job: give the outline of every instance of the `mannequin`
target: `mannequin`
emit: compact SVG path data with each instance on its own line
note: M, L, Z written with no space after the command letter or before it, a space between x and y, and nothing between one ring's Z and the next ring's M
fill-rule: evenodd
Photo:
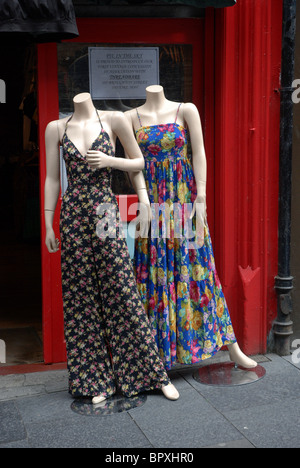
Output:
M53 229L53 220L60 190L60 175L59 144L63 146L69 184L63 199L60 219L62 270L62 281L70 392L74 396L85 396L92 397L93 404L99 404L116 392L116 381L122 393L127 397L157 388L170 400L178 400L179 394L167 375L160 357L143 307L138 294L131 262L124 237L120 235L112 239L108 236L100 238L97 233L98 209L102 204L109 204L112 210L118 211L117 200L111 190L111 168L129 171L140 171L145 164L124 114L116 112L100 112L95 109L90 94L84 93L74 97L74 113L71 117L48 123L45 136L47 163L47 175L45 185L46 246L51 254L59 251L59 244ZM115 158L114 153L117 135L130 157L129 159ZM119 218L116 222L121 233L121 224Z
M199 277L199 273L208 272L210 279L214 277L215 289L218 293L214 326L218 335L215 348L200 356L197 344L190 350L181 350L182 358L181 363L191 363L206 359L214 354L225 345L228 346L231 360L245 368L255 368L258 364L248 357L241 351L234 335L227 306L215 268L205 261L204 256L210 256L211 263L214 267L214 262L206 214L206 193L207 167L202 128L200 117L196 106L190 103L180 105L166 99L163 87L159 86L151 86L146 89L147 96L145 104L138 109L134 109L125 114L135 133L145 157L146 164L150 169L145 168L143 172L135 172L130 175L132 183L137 193L143 191L148 193L153 200L143 201L149 205L157 201L149 186L156 187L159 196L164 197L166 184L164 180L151 178L155 171L155 166L159 167L159 171L167 171L176 164L181 168L185 165L186 171L185 178L195 180L189 183L189 189L185 194L186 199L193 203L193 207L190 220L196 215L198 235L198 247L190 255L196 255L197 261L188 267L193 269L193 276L188 281L185 276L183 282L176 285L169 284L169 278L179 272L167 271L167 279L163 275L162 269L158 267L158 275L167 282L170 289L169 305L162 294L162 300L151 304L144 300L144 306L150 310L150 322L155 324L158 336L161 332L155 315L158 308L160 318L162 313L169 308L168 322L177 313L177 327L179 322L178 313L182 315L182 309L172 310L171 305L177 291L177 302L180 285L191 290L197 283L198 287L204 282ZM141 296L145 298L147 294L145 287L151 296L160 295L159 288L154 285L154 292L152 282L143 278L148 275L144 270L148 261L144 251L151 248L155 253L148 251L152 263L153 255L158 257L161 244L152 243L150 248L148 240L139 239L137 243L136 264L138 285ZM190 293L191 297L187 299L186 292L183 301L187 317L194 313L196 308L200 315L195 315L192 321L204 322L206 310L211 313L209 309L202 308L199 302L205 298L204 306L210 306L213 295L211 291L201 296L197 289ZM186 147L186 131L188 131L191 139L192 151L192 163L189 164L185 149L181 151L182 142L184 138ZM228 340L224 335L220 341L220 326L217 314L224 316L224 331L232 330ZM174 238L171 244L167 242L161 258L166 263L174 244ZM174 317L173 322L170 326L170 337L174 331L175 338L172 346L176 348ZM171 193L174 189L176 173L170 175L172 187ZM158 344L162 355L162 346L166 346L162 333L162 340ZM188 274L186 267L183 263L180 273ZM210 339L206 339L205 344L208 348L212 348L211 344ZM167 368L171 368L174 362L170 360ZM168 157L173 162L173 166L168 164ZM185 332L177 329L177 335ZM191 305L186 305L188 301L194 306L191 311ZM171 346L171 356L175 354ZM159 193L162 184L163 192ZM172 134L177 137L175 142ZM186 357L190 352L193 356ZM161 145L161 150L155 149ZM186 326L190 326L187 319ZM142 268L143 274L139 274ZM182 186L186 189L186 184ZM174 260L172 265L174 269Z

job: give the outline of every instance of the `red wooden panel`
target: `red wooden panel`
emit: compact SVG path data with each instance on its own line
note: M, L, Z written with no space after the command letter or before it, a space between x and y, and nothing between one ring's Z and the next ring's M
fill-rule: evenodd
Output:
M280 100L276 90L279 86L281 55L282 0L253 2L252 0L245 0L233 8L218 11L216 15L216 74L218 81L216 88L216 178L216 249L220 275L238 338L245 352L252 354L266 351L268 333L270 329L272 318L276 317L276 297L274 289L274 277L277 271L278 189L279 132Z
M56 46L52 44L38 45L38 95L39 117L39 135L40 157L40 190L41 230L42 286L43 310L43 329L44 359L45 363L63 362L66 357L63 326L62 301L61 283L60 254L49 254L44 241L46 236L44 214L44 187L46 175L45 132L46 127L49 122L58 118L59 111L58 106L57 58L57 53ZM57 237L59 237L59 206L55 214L54 227Z

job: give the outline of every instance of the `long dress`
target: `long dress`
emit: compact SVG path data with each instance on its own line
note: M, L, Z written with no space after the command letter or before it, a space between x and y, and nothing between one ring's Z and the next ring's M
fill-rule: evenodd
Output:
M68 178L68 188L64 195L61 210L60 226L62 247L61 256L62 282L65 330L69 376L69 391L74 396L85 396L92 397L100 395L111 397L118 389L128 398L141 392L160 388L170 382L163 364L160 358L153 334L138 293L132 264L121 226L117 201L111 189L111 168L93 170L83 156L68 137L66 128L62 143ZM98 114L101 127L100 135L90 147L113 157L114 151L108 134L103 128L101 120ZM100 236L99 223L105 225L109 226L106 237Z
M171 369L175 364L193 364L211 357L225 345L234 344L236 340L227 305L216 269L209 228L206 224L204 235L204 245L200 249L199 238L192 239L191 231L186 228L187 218L185 213L189 214L197 195L197 189L192 165L188 153L188 131L177 123L177 116L174 123L163 125L143 126L137 109L141 128L136 133L136 138L145 159L144 175L153 215L152 228L147 239L138 237L136 241L134 264L139 292L147 314L153 327L158 348L167 370ZM194 217L192 230L196 232L196 221ZM180 215L183 221L180 226Z

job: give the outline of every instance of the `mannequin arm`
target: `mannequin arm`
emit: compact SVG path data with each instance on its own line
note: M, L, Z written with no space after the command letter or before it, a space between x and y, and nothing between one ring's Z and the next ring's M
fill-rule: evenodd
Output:
M46 244L50 253L55 253L58 249L53 229L53 225L54 215L60 191L60 171L59 148L59 139L57 122L52 122L48 124L45 135L46 151L46 161L47 171L45 185L45 203L44 207L45 211L46 237Z
M87 159L91 167L100 169L106 167L110 167L118 170L130 172L136 172L144 169L144 159L127 120L123 113L119 112L115 112L111 121L111 126L114 133L118 136L125 151L129 156L129 158L113 158L104 154L104 153L97 151L88 151L87 155Z
M140 205L144 205L144 209L140 210L138 218L137 231L141 237L147 237L152 219L152 215L151 206L146 186L144 175L142 171L137 172L133 172L129 173L129 177L133 187L138 197ZM135 140L133 123L131 117L131 113L127 111L124 115L128 121L131 131ZM129 158L128 154L125 152L126 158Z
M207 163L206 158L202 128L200 116L198 111L195 105L191 104L185 104L184 109L184 117L189 129L191 139L192 149L192 159L193 167L197 188L197 197L205 202L206 200L207 167Z
M196 107L192 104L185 104L184 109L184 118L188 126L191 140L192 150L192 161L197 190L197 197L194 203L192 213L190 217L191 220L196 213L197 226L196 231L197 232L196 239L196 243L200 249L204 244L205 238L205 226L207 223L206 189L207 171L207 165L202 128L200 116Z
M140 203L143 203L147 205L150 205L150 203L147 191L146 184L142 170L138 172L132 172L129 174L130 180L136 193L138 196ZM133 123L131 117L131 112L127 112L124 114L127 120L135 140ZM125 152L126 159L130 157L129 156L127 152Z

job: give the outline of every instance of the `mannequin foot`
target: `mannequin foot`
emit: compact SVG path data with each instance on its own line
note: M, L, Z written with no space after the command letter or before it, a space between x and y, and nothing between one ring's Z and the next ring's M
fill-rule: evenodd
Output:
M94 397L92 400L93 405L96 405L105 401L106 399L106 397L102 396L97 396L99 397Z
M165 397L170 400L174 401L178 400L180 396L179 393L173 384L172 385L171 383L166 386L164 386L162 387L162 391Z
M253 360L247 357L240 349L237 343L234 344L229 346L228 347L231 361L238 365L247 369L252 369L256 368L258 364Z

